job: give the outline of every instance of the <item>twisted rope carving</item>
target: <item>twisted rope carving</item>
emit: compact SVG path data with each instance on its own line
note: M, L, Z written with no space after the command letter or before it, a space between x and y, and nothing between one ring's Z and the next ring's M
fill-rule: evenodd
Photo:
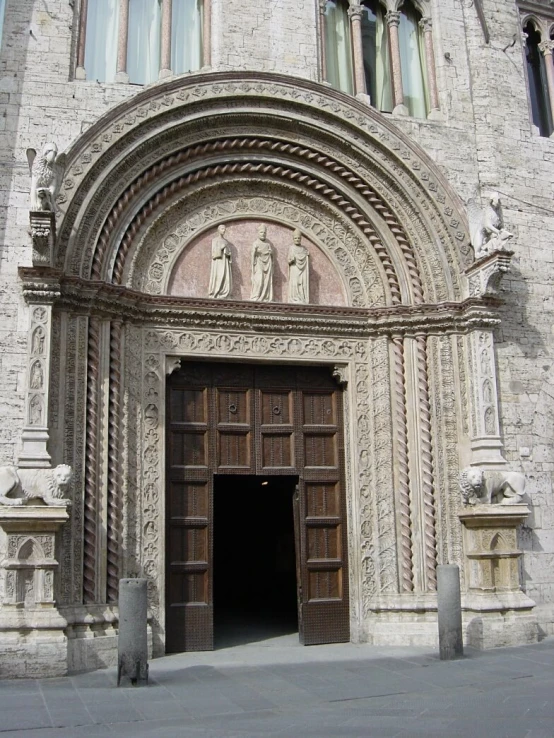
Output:
M417 373L420 423L420 443L422 463L422 476L424 519L424 557L425 579L427 588L432 591L436 589L436 567L437 563L434 488L430 409L427 373L427 339L425 335L420 335L416 337L417 345Z
M97 542L97 496L98 484L97 461L98 439L98 394L99 362L100 357L99 340L100 327L98 319L93 318L89 320L87 357L87 388L86 399L87 403L86 422L85 474L84 487L84 541L83 564L83 598L85 603L92 603L96 601L96 564Z
M112 322L110 333L109 409L108 418L108 496L107 529L107 602L118 601L120 540L120 498L121 488L120 481L119 447L121 404L121 348L122 326L121 321L117 320Z
M411 509L407 430L405 381L404 370L404 349L402 336L393 336L395 402L397 432L397 448L396 465L398 470L401 538L401 591L413 592L412 543Z
M163 159L137 178L120 198L112 210L105 223L99 238L94 256L91 275L95 280L100 278L103 260L110 237L123 211L137 193L167 170L198 157L203 158L214 153L231 152L237 150L256 150L274 152L296 156L318 164L347 182L359 192L379 213L394 234L406 259L412 282L415 302L423 302L423 292L416 261L405 233L394 215L383 201L382 197L356 174L327 156L307 147L289 143L255 138L243 138L239 139L228 139L196 145ZM391 281L394 270L387 253L371 226L353 204L349 203L347 211L363 230L378 253L387 274L394 304L400 302L398 284ZM315 189L319 192L327 187L322 182L308 178L308 182L317 182ZM256 171L256 164L250 163L251 171ZM176 191L167 189L166 197ZM333 190L336 197L342 197ZM220 173L213 170L213 174ZM114 282L116 277L114 268Z

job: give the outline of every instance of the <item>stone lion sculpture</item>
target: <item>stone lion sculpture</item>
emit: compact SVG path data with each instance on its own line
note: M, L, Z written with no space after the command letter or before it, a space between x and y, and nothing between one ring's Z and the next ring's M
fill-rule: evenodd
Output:
M521 500L525 490L525 477L522 473L498 470L483 470L477 467L467 467L460 472L459 485L464 503L469 505L482 504L496 504L509 505L518 504Z
M11 466L0 466L0 504L12 506L23 505L33 499L41 499L47 505L68 505L72 503L64 496L72 477L72 470L70 466L61 464L54 468L28 469Z

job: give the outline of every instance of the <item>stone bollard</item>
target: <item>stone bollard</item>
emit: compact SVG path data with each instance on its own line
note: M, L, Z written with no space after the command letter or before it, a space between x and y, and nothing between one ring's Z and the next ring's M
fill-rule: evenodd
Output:
M136 685L139 680L148 681L147 623L147 579L121 579L119 583L119 625L118 648L118 674L117 683L119 687L122 675L130 678L132 684Z
M440 660L451 660L463 656L463 641L459 569L458 565L438 565L437 570L438 629L439 633Z

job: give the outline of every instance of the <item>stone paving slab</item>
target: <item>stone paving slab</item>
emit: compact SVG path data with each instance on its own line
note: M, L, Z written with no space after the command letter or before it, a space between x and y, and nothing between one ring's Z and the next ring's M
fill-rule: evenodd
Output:
M235 646L208 653L174 655L151 661L149 686L117 688L115 669L57 679L0 681L0 737L29 738L242 738L374 738L434 738L554 738L554 637L537 645L484 652L468 651L464 659L441 663L436 652L415 648L386 648L349 644L305 648L288 636L246 646Z

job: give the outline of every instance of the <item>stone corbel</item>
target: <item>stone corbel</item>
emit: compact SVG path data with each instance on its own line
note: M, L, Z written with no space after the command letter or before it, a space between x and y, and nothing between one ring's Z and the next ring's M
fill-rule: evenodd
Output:
M503 277L510 269L510 265L514 252L506 250L507 251L496 251L477 260L466 270L466 274L468 281L468 289L470 297L498 297L500 285Z
M45 266L50 267L52 263L52 254L56 228L55 215L51 210L45 210L43 211L30 211L30 222L32 245L33 248L32 255L33 266Z
M338 386L342 388L346 388L349 380L349 370L346 364L338 364L333 366L332 375Z

